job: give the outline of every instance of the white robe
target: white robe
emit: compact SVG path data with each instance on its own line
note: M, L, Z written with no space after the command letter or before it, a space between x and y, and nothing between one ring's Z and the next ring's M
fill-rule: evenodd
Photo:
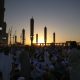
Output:
M0 71L1 71L3 76L3 80L10 80L10 73L11 69L12 59L10 55L8 55L0 54Z
M71 67L70 77L71 79L69 80L80 80L80 50L76 50L74 49L69 53L71 54L70 59L71 65L72 69Z

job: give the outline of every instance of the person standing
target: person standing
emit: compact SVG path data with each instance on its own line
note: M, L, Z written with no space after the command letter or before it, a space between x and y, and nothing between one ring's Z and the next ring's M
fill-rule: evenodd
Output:
M27 50L23 49L20 55L20 59L21 67L21 76L22 76L26 79L24 80L29 80L30 78L30 65L29 52Z

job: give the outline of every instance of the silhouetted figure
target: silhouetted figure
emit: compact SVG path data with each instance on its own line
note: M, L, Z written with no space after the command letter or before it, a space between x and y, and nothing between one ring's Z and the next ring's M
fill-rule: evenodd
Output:
M71 67L70 76L70 80L80 80L80 50L79 50L75 48L73 50L72 48L69 52L69 54L70 58L69 56Z
M25 80L29 80L30 78L30 66L29 53L25 50L23 49L22 53L20 55L21 68L21 75L27 79Z

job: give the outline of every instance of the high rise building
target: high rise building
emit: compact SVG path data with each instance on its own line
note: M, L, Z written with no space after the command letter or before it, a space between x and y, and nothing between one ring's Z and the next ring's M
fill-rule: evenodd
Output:
M33 16L30 20L30 33L31 45L33 45L34 33L34 21Z
M4 23L4 14L5 10L4 5L4 0L0 0L0 44L8 44L8 33L6 33L6 27L7 25L5 21Z
M46 47L47 37L47 27L45 25L44 30L44 41Z

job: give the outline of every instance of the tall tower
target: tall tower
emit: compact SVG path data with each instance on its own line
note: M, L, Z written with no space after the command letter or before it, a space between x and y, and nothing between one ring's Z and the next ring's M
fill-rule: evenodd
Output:
M4 14L5 10L4 5L4 0L0 0L0 26L1 28L4 22Z
M25 29L22 29L22 43L24 46L25 42Z
M38 34L36 34L36 44L38 44Z
M47 27L45 25L44 30L44 39L45 45L46 47L47 37Z
M4 23L4 14L5 10L4 5L4 0L0 0L0 44L8 44L8 33L6 33L6 25L7 25L5 21Z
M31 47L33 45L34 33L34 21L33 16L30 20L30 35L31 43Z
M15 45L17 42L17 36L15 34Z
M17 39L16 30L15 32L14 39L15 45L17 43Z
M53 34L53 42L55 45L55 31Z

